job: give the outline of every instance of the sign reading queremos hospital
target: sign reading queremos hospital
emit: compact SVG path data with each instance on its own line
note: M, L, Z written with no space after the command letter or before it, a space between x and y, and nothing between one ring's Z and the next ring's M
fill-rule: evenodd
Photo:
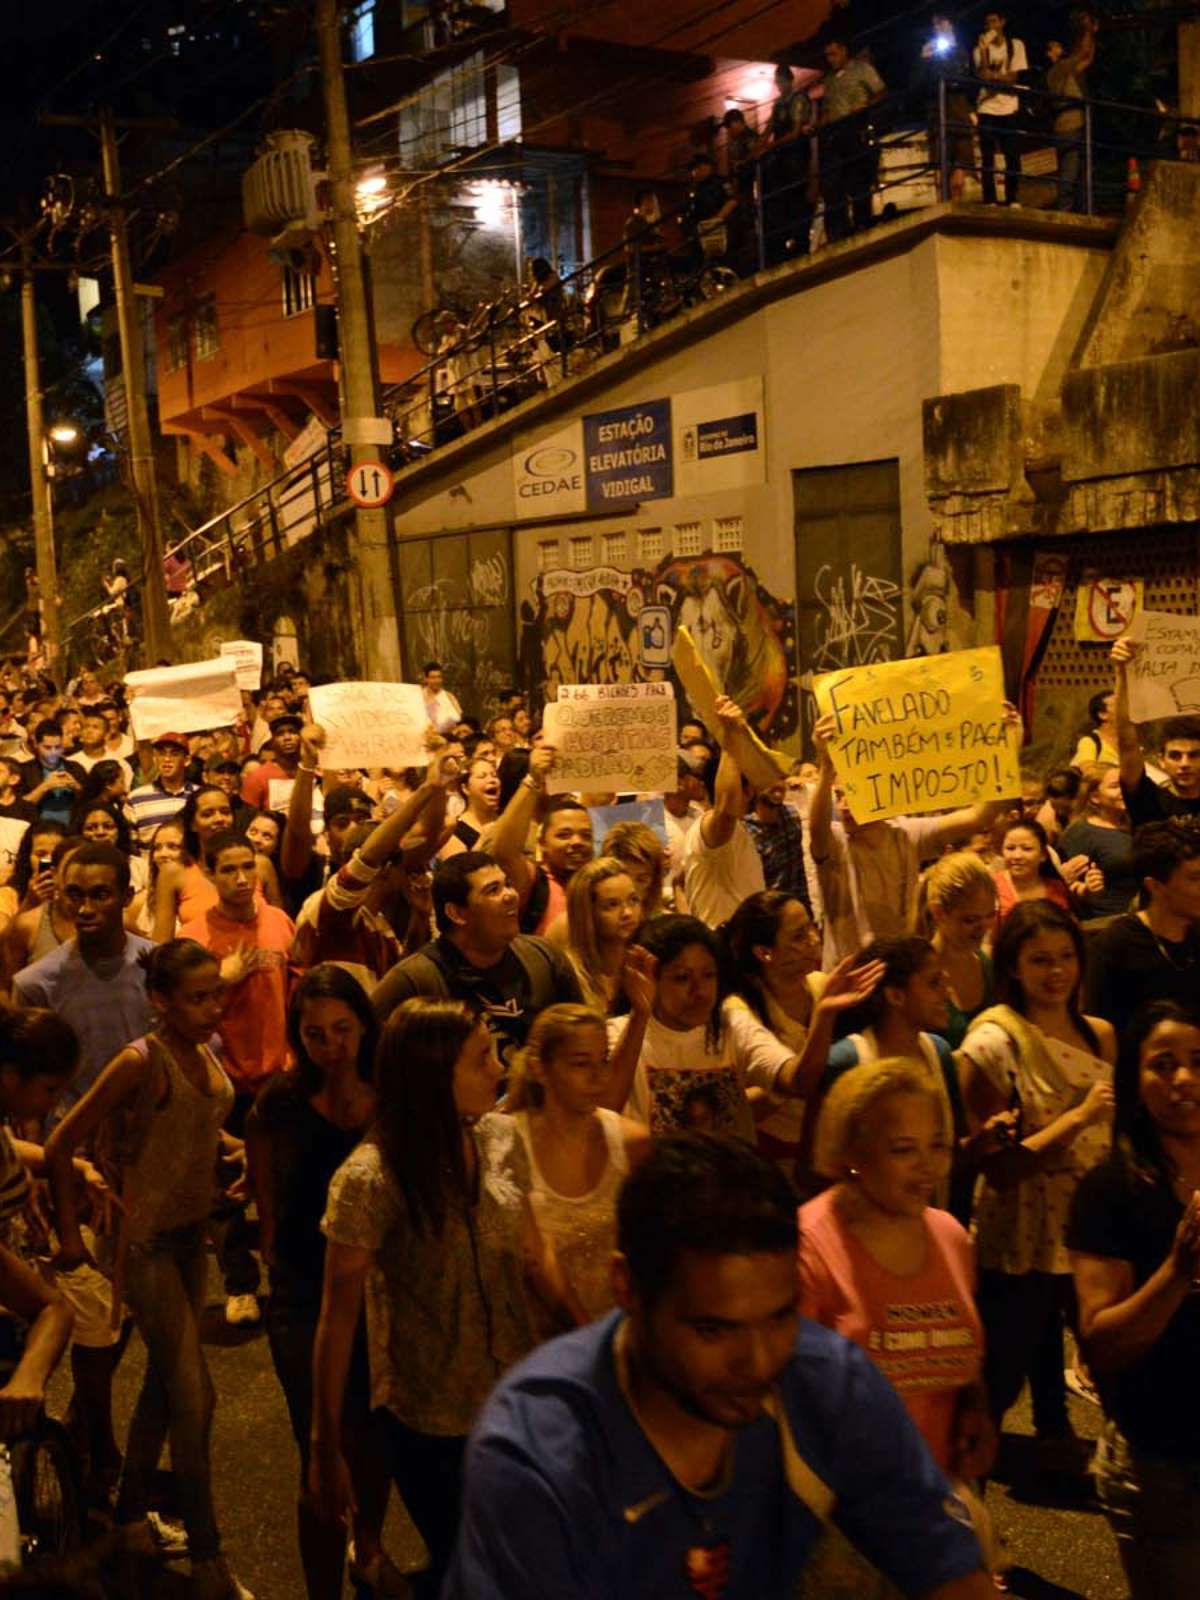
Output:
M766 481L761 379L755 377L588 414L535 441L523 440L514 449L512 464L517 517L541 517L601 510L655 499L716 491Z

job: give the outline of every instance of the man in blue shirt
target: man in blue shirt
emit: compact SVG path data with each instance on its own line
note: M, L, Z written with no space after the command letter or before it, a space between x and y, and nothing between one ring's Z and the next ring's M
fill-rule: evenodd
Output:
M72 807L83 784L85 773L76 763L64 757L62 724L52 719L46 719L38 723L34 731L34 758L21 766L23 799L37 808L40 819L67 825Z
M614 1279L622 1312L545 1345L508 1375L492 1394L469 1445L458 1550L442 1600L748 1600L787 1600L829 1519L904 1593L930 1600L995 1600L965 1505L954 1496L892 1388L863 1353L839 1336L800 1319L795 1308L797 1224L794 1196L777 1170L748 1146L700 1134L661 1139L621 1191Z

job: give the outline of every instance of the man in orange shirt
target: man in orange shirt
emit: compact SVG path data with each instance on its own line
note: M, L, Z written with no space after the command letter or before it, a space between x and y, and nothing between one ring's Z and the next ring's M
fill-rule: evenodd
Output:
M245 835L228 830L215 835L207 846L207 861L219 896L218 905L182 927L180 936L196 940L218 958L229 995L219 1029L225 1066L235 1088L235 1105L225 1130L240 1137L253 1099L266 1080L284 1067L287 1055L286 1016L288 954L294 934L294 924L284 912L257 900L254 850ZM226 1291L226 1320L233 1325L255 1324L261 1317L256 1297L261 1274L250 1247L248 1224L242 1204L223 1200L216 1216L220 1224L219 1250Z

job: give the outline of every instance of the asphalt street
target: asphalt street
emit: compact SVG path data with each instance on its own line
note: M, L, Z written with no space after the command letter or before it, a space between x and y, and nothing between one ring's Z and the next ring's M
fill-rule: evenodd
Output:
M213 1274L205 1330L206 1350L218 1397L213 1443L217 1511L226 1549L237 1576L258 1600L303 1600L304 1590L294 1530L294 1496L298 1473L297 1454L263 1332L227 1329L218 1300L219 1283ZM1035 1476L1026 1400L1010 1416L997 1474L989 1489L988 1501L1012 1562L1011 1592L1028 1600L1125 1600L1126 1592L1109 1527L1088 1495L1057 1493L1055 1484ZM136 1396L145 1357L135 1334L118 1374L115 1397L120 1439ZM394 1502L389 1514L386 1544L397 1563L408 1570L419 1562L421 1545ZM1101 1421L1097 1409L1071 1396L1072 1419L1078 1434L1094 1437ZM165 1569L154 1591L154 1600L183 1600L183 1566ZM68 1385L59 1377L50 1408L61 1412Z

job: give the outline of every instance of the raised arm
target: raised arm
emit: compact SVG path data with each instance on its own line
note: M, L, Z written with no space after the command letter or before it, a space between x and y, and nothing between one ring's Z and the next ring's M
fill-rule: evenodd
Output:
M1125 789L1131 791L1137 787L1145 771L1145 764L1137 728L1130 715L1127 670L1128 665L1135 657L1137 645L1129 639L1117 639L1112 648L1111 657L1115 666L1114 720L1121 782Z
M488 852L505 871L519 895L523 908L532 892L536 875L534 866L525 852L529 829L535 817L538 801L545 788L545 781L555 764L557 753L553 746L543 744L530 751L529 771L517 787L492 830Z
M306 724L301 731L301 753L289 801L286 823L280 851L280 870L285 878L294 882L303 877L313 856L312 807L313 788L319 771L320 751L325 741L324 730L315 724Z
M811 854L815 863L820 864L827 860L832 846L833 794L835 771L829 742L835 730L835 717L827 713L817 721L813 731L814 740L818 755L818 778L811 791L808 815Z
M605 1109L622 1112L631 1095L647 1027L657 991L658 960L643 948L635 945L628 950L622 975L622 983L631 1008L627 1023L609 1059L610 1072L608 1089L602 1103Z

